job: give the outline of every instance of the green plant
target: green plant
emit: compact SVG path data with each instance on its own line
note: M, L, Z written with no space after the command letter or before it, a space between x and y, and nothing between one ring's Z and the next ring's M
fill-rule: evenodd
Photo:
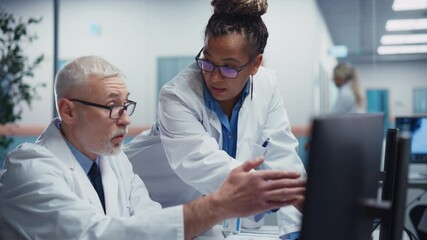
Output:
M39 23L42 19L29 18L26 22L21 19L17 20L12 14L5 11L5 9L0 8L0 85L0 126L11 123L21 119L23 103L31 107L31 103L34 99L39 97L37 94L37 88L46 84L40 84L32 86L26 82L27 80L34 77L33 70L45 59L43 54L30 61L23 51L22 44L31 42L37 39L37 35L28 33L27 29L30 25ZM0 136L0 148L7 149L13 140L10 136Z

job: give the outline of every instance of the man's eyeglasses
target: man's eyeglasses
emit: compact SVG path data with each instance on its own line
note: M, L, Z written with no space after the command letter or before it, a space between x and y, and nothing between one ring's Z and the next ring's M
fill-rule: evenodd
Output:
M127 100L123 105L111 106L103 105L85 101L77 99L68 99L71 101L78 102L85 105L101 108L110 110L110 114L109 115L110 119L119 119L122 115L125 110L127 111L128 117L132 115L134 111L136 106L136 102L135 101Z
M217 67L222 77L227 78L235 79L238 75L240 71L241 71L252 62L253 58L251 57L249 61L249 62L240 67L234 68L233 67L221 66L216 65L204 59L199 58L204 48L202 48L195 58L197 64L200 69L206 72L213 72Z

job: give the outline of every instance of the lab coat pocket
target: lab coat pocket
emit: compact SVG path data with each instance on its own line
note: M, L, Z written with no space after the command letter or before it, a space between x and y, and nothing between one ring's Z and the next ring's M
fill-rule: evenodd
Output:
M264 225L264 214L259 214L255 215L242 218L241 225L242 223L242 228L249 229L257 229ZM267 147L264 147L261 145L254 143L252 147L251 155L249 159L253 159L257 157L264 156L267 150ZM255 169L258 170L269 169L268 166L263 163ZM261 217L256 217L258 215Z
M254 143L252 147L252 152L251 159L261 156L264 156L266 152L267 148L255 143Z
M253 159L260 156L265 156L268 147L264 147L261 145L257 144L253 144L252 149L252 155L250 159ZM266 169L270 169L267 165L263 163L258 167L255 169L259 170ZM265 157L264 161L268 160Z

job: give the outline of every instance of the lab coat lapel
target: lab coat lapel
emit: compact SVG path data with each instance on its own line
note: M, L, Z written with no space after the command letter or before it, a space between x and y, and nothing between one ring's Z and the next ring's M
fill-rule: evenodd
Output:
M220 147L221 145L222 147L222 134L221 136L222 130L221 123L217 115L214 111L208 110L209 121L210 127L211 128L206 131L210 131L212 136L218 141Z
M99 198L89 179L78 162L75 158L68 146L62 134L59 130L55 125L54 120L48 127L38 140L38 142L44 142L46 148L56 156L58 160L62 161L65 165L69 168L75 182L69 184L74 186L74 192L83 199L87 199L100 212L104 214L103 208Z
M259 156L255 148L254 144L257 137L258 132L256 131L258 123L259 114L257 114L254 99L251 99L248 95L243 103L239 113L238 124L237 148L236 151L236 159L243 162L245 161Z
M109 159L111 157L102 156L100 159L100 170L101 174L104 193L105 200L106 214L106 215L113 216L117 216L119 215L119 211L118 206L119 206L117 197L118 195L118 182L114 172L110 164Z
M41 142L42 144L44 143L47 149L57 157L61 161L68 166L71 171L73 171L77 168L81 168L65 141L63 136L59 129L55 125L54 120L42 134L37 141L37 143Z
M81 194L83 197L87 198L92 205L96 208L98 212L104 214L104 210L102 206L102 204L97 193L85 172L83 170L80 165L73 170L72 171L76 182L76 194L78 190L77 188L80 188Z

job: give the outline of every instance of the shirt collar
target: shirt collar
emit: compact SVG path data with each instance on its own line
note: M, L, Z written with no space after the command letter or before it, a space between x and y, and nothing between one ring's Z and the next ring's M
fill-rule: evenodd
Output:
M93 160L92 160L82 153L76 148L65 138L64 139L74 156L77 160L87 175L93 163ZM59 130L62 122L58 119L59 120L55 120L55 124ZM99 167L99 155L96 160L95 160Z
M204 80L203 73L201 79L203 82L203 86L204 100L205 104L210 110L214 111L218 111L219 105L218 101L214 98L208 89ZM241 106L246 97L249 95L250 91L250 81L248 80L245 85L240 94L240 97L237 103L236 102L236 106Z

